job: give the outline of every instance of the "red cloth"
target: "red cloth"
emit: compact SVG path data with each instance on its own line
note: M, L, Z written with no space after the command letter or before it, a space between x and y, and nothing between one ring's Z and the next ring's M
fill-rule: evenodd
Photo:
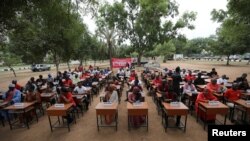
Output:
M208 83L206 87L207 87L207 90L208 88L211 92L215 91L216 92L220 89L220 85L216 83L217 84L212 84L211 82L209 83Z
M191 81L195 80L195 76L191 75L189 75L189 74L185 76L185 80L188 81L189 80L193 80Z
M198 116L205 120L205 119L210 120L214 120L216 119L216 115L212 114L213 115L207 115L207 118L204 111L200 110L198 115L198 103L200 102L204 102L204 100L217 100L217 98L210 92L206 95L202 92L198 94L195 104L196 114L197 112Z
M73 86L73 83L71 79L67 79L63 82L64 86L69 87Z
M157 80L157 78L153 80L153 83L155 86L159 86L162 82L162 81L159 77Z
M73 98L73 96L71 92L68 92L68 93L64 95L69 102L73 104L73 106L76 106L76 104ZM66 102L62 99L61 97L61 102L62 100L65 104Z
M226 98L230 101L234 101L240 99L240 94L242 93L238 90L228 89L225 93L224 95L225 97Z
M16 83L15 86L16 89L21 90L22 86L20 86L20 85Z

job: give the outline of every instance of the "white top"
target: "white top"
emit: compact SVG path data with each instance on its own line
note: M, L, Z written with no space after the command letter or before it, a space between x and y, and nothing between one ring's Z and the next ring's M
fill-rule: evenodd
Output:
M79 86L78 86L74 88L74 92L77 92L77 94L85 94L87 90L83 85L80 89Z
M225 86L227 84L228 80L226 79L220 78L218 79L217 80L217 84L222 84L222 82Z
M130 71L126 71L125 74L126 77L130 77Z
M132 80L130 83L130 85L134 85L134 81L136 80ZM142 83L140 79L139 81L139 85L142 86Z
M118 103L118 95L117 91L113 91L111 96L109 100L109 102L115 103L113 102Z
M197 93L197 90L193 84L189 85L185 84L183 87L183 93L187 93L192 92L193 93Z

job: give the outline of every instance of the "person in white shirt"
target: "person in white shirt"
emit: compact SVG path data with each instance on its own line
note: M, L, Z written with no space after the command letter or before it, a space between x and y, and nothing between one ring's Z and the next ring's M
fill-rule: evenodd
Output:
M112 91L111 95L108 101L114 103L118 103L119 99L118 94L116 90L116 87L113 83L111 86L111 90L110 93Z
M217 84L224 85L226 85L228 81L227 78L228 77L224 74L223 76L222 74L222 77L218 79L217 80Z
M197 93L197 90L195 86L194 85L193 83L192 85L192 80L188 80L187 83L184 84L183 89L183 93L191 93L189 92L193 93Z
M83 101L86 105L86 109L88 110L89 103L90 97L90 95L87 90L86 87L82 86L82 83L80 82L77 83L78 86L74 88L73 94L84 95L85 97L84 101Z

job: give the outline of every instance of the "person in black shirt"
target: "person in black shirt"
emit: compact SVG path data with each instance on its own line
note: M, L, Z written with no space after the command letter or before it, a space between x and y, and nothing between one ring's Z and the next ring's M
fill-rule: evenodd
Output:
M202 74L200 73L198 73L198 77L194 80L194 84L195 86L200 85L205 85L205 80L202 78L201 77Z
M218 75L217 70L216 72L215 68L212 68L212 71L210 73L206 74L211 77L217 77Z
M175 70L175 71L172 76L173 80L173 90L179 97L180 95L180 82L182 82L182 78L180 74L180 69L178 66Z
M250 88L248 82L247 78L247 74L245 73L243 73L241 77L238 77L235 81L237 84L238 82L238 88L241 90L246 90Z

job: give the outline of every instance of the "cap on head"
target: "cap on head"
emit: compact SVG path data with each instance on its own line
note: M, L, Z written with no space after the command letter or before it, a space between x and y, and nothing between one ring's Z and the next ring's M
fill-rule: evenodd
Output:
M10 88L14 88L16 86L13 84L9 84L8 88L9 87Z

